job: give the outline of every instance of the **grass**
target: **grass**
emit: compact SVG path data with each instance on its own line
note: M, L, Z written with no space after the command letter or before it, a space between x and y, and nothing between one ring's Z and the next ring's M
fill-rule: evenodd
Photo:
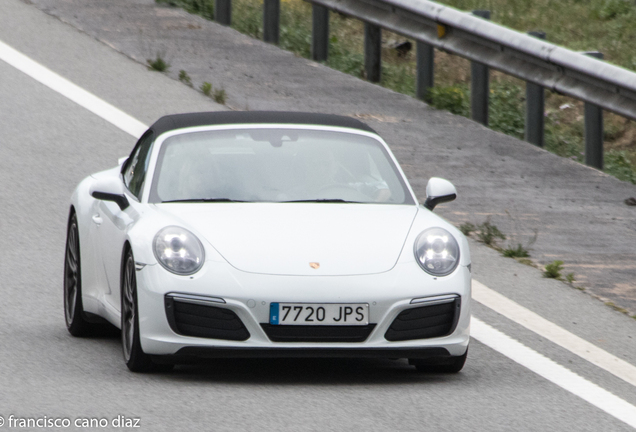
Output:
M207 82L203 82L200 87L200 90L207 96L212 98L217 103L222 104L226 104L227 95L225 89L221 88L222 89L215 89L211 83Z
M459 227L460 231L466 236L470 236L470 234L476 230L476 226L469 222L468 222L461 224Z
M546 32L548 41L576 51L602 51L607 61L632 70L636 67L636 53L630 49L636 39L636 6L630 0L563 0L559 1L547 0L442 0L438 2L463 10L486 9L491 10L491 20L495 22L522 32L533 30L540 30Z
M502 254L504 257L515 258L526 258L530 257L529 251L522 244L518 243L516 247L510 246L502 250Z
M462 10L490 9L493 21L520 31L541 30L546 32L548 41L565 46L576 51L598 50L604 53L607 61L629 69L636 69L636 51L630 49L636 41L636 6L627 0L495 0L441 0L441 2ZM583 104L565 96L546 92L545 148L558 155L580 162L584 162ZM469 116L470 96L469 92L470 62L436 50L435 59L435 86L426 97L432 106L463 116ZM489 121L492 129L523 139L525 119L525 83L491 70L491 87ZM364 79L363 25L360 21L332 12L330 16L329 57L326 64L333 68ZM611 113L605 113L605 171L621 180L636 183L636 124ZM383 31L382 72L381 86L415 97L415 48L406 53L400 53L392 47L406 39L389 31ZM311 5L303 0L282 0L280 22L280 47L309 59L311 42ZM233 28L243 33L261 39L263 34L262 11L263 0L232 0ZM180 7L209 19L214 18L214 0L155 0L158 2Z
M546 264L544 274L543 272L544 277L548 278L561 279L561 272L563 269L563 261L556 260L551 263Z
M179 77L178 75L179 80L190 87L193 87L193 84L191 78L185 70L180 70L179 73Z
M225 104L226 102L226 93L224 89L215 89L213 93L213 98L215 102L221 104Z
M537 266L531 259L527 258L515 258L516 261L522 264L533 267L537 268Z
M157 0L157 3L162 3L177 7L181 7L190 13L200 15L205 18L210 20L214 19L214 0Z
M165 61L162 56L158 53L155 59L147 59L148 66L150 70L152 70L160 72L165 72L170 68L170 64Z
M203 82L200 87L200 89L203 93L205 95L209 97L212 93L212 84L208 82Z
M635 165L632 161L636 160L636 158L630 156L626 151L610 150L605 153L604 157L605 167L605 171L621 180L630 182L636 184L636 170L633 169Z
M617 311L627 315L629 316L629 312L628 310L617 305L610 301L606 302L604 304L612 308ZM633 318L636 318L636 316L633 316Z
M496 242L499 240L505 240L506 236L499 230L497 226L491 224L490 220L486 220L485 222L477 226L478 230L476 235L478 240L485 244L489 246L496 246Z
M499 251L505 257L516 259L519 263L536 266L530 259L529 247L536 241L537 235L537 231L532 239L525 245L521 243L517 242L513 245L511 244L504 248L497 245L498 240L506 240L507 236L501 232L497 226L492 224L489 218L484 222L476 226L472 223L468 222L463 223L458 227L464 235L469 236L474 232L476 234L477 240Z

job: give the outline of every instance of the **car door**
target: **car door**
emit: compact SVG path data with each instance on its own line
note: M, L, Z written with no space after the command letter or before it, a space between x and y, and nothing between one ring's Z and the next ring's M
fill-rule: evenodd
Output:
M102 261L104 269L105 281L107 287L104 306L111 311L120 311L120 283L122 255L128 227L138 219L139 215L138 211L150 154L153 138L151 131L149 131L141 137L131 155L123 166L120 178L126 188L125 192L130 204L125 210L121 210L117 204L111 201L99 201L99 211L102 222L99 230Z

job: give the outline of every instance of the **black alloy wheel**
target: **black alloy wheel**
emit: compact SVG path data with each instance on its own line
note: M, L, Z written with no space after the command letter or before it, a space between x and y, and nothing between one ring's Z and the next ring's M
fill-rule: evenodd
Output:
M169 364L154 364L150 355L144 353L140 343L137 290L135 262L133 256L132 251L128 250L125 257L122 271L121 292L121 337L124 360L129 370L135 372L168 371L175 365Z
M64 271L64 307L66 326L71 335L78 337L91 335L95 329L95 325L86 321L84 315L81 292L81 267L79 233L76 214L73 214L68 223Z

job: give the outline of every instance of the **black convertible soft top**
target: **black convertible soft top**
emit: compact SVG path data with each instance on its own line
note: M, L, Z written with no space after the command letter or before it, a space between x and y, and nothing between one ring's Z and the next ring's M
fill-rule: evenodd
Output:
M168 131L190 127L216 125L241 124L295 124L329 126L351 128L376 133L373 129L359 120L349 117L336 115L298 112L266 111L219 111L217 112L202 112L178 114L164 116L157 120L150 128L156 136Z

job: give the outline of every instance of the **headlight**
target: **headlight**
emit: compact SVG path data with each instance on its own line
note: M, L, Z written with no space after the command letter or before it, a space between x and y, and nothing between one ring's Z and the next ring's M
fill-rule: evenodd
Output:
M459 263L460 252L458 243L452 235L447 231L441 228L432 228L424 231L418 236L414 246L414 251L417 261L424 271L434 276L445 276L453 272Z
M190 275L198 271L201 267L204 261L204 250L201 243L194 234L183 228L175 226L170 226L163 229L156 234L153 243L153 248L155 256L160 264L169 271L179 275Z

